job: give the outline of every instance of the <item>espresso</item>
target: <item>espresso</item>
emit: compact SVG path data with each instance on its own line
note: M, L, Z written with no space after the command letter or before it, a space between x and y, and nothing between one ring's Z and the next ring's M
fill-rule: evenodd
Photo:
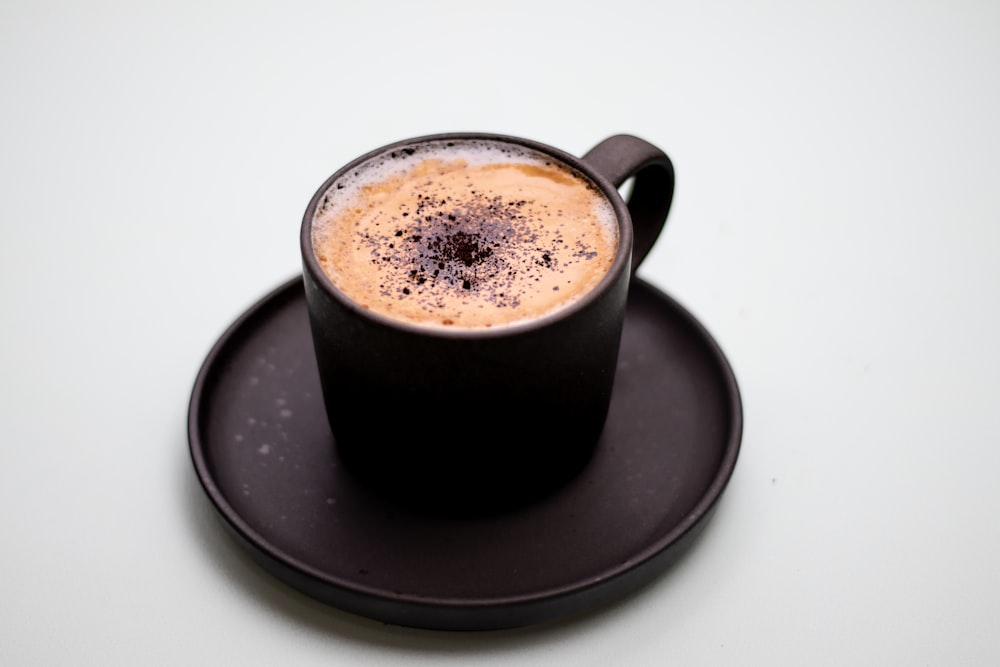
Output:
M618 249L616 213L602 192L584 176L545 154L501 142L479 140L423 143L378 155L338 180L322 196L312 223L312 247L326 275L342 292L363 307L386 316L419 325L455 328L488 328L534 319L564 308L592 290L608 272Z

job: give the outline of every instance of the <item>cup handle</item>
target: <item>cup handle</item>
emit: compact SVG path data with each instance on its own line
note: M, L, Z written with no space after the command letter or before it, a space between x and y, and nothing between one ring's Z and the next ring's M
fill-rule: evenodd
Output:
M616 187L620 187L629 177L634 177L633 187L627 203L633 227L633 244L631 270L633 274L651 249L664 227L672 202L675 180L673 165L667 155L657 147L637 137L623 134L609 137L590 150L582 159L596 170Z

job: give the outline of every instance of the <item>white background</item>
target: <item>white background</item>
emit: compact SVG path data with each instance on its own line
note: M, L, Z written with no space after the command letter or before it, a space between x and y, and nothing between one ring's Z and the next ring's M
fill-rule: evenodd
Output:
M993 2L543 2L239 2L137 3L5 1L0 8L0 663L6 665L443 665L996 665L1000 611L1000 410L1000 4ZM668 228L639 273L697 314L732 362L743 394L746 424L740 461L717 513L688 558L627 600L578 617L514 631L456 634L397 628L332 610L282 585L253 564L222 530L194 476L187 452L186 409L195 373L216 337L250 303L300 270L297 237L301 214L314 190L337 167L369 149L409 136L460 129L523 135L580 154L611 133L632 132L662 147L673 159L679 180Z

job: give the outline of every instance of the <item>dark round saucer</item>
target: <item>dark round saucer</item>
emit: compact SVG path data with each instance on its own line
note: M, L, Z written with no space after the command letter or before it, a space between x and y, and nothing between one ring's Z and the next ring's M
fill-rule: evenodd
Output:
M638 588L670 565L706 524L735 467L742 433L742 407L735 379L725 356L702 326L674 300L640 280L633 283L609 419L594 457L578 478L541 502L505 515L476 519L427 516L384 501L356 483L340 466L326 419L314 359L301 279L295 278L266 296L231 325L208 355L194 385L189 412L190 451L198 478L226 527L267 571L294 587L337 608L398 625L451 630L493 629L526 625L594 608Z

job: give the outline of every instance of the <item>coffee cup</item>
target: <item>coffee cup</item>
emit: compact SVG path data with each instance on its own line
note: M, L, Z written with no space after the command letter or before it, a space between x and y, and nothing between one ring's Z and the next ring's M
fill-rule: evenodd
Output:
M674 190L673 166L662 150L632 135L612 135L580 158L532 140L495 134L453 133L403 140L365 154L334 173L316 192L305 211L301 231L305 293L324 402L340 463L372 491L413 509L451 514L479 514L509 510L543 498L576 477L591 459L607 417L631 278L664 226ZM616 189L633 179L627 203Z

